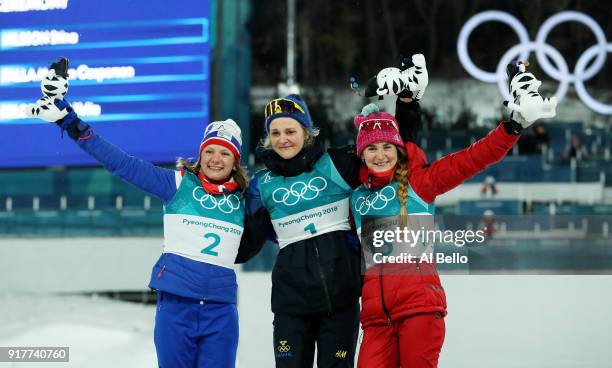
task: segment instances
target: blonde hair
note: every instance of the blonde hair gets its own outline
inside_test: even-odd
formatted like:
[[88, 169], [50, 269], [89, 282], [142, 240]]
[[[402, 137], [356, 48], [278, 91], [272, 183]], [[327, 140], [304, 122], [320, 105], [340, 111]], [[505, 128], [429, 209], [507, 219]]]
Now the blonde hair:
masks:
[[[236, 160], [230, 176], [238, 183], [241, 192], [244, 192], [246, 190], [248, 183], [248, 177], [247, 173], [245, 169], [239, 165], [239, 161]], [[184, 168], [185, 170], [190, 172], [197, 176], [201, 169], [201, 164], [199, 159], [194, 163], [190, 160], [183, 159], [182, 157], [178, 157], [176, 164], [176, 168], [180, 169]]]
[[407, 156], [405, 152], [402, 148], [397, 147], [398, 157], [398, 161], [395, 167], [394, 174], [394, 178], [397, 183], [397, 195], [399, 199], [401, 204], [400, 211], [400, 223], [401, 227], [406, 227], [408, 224], [408, 212], [406, 206], [408, 196], [409, 186], [409, 179], [408, 160]]
[[[307, 129], [305, 127], [301, 126], [304, 132], [304, 145], [305, 147], [314, 143], [316, 138], [320, 132], [319, 128], [315, 128]], [[269, 132], [266, 136], [261, 139], [260, 144], [261, 147], [266, 150], [273, 150], [273, 148], [270, 141], [270, 137]]]

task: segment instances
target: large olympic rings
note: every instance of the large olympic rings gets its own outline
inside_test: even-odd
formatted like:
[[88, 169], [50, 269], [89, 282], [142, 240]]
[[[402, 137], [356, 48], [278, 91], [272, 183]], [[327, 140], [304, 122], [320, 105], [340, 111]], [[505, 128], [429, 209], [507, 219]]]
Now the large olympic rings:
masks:
[[[555, 95], [559, 101], [564, 97], [568, 89], [568, 84], [573, 83], [577, 94], [584, 104], [596, 112], [603, 114], [612, 114], [612, 106], [593, 99], [586, 90], [584, 82], [592, 78], [603, 68], [607, 55], [612, 49], [612, 44], [608, 43], [604, 32], [600, 25], [592, 18], [586, 14], [575, 11], [563, 11], [552, 16], [543, 23], [537, 33], [536, 40], [532, 42], [525, 27], [517, 18], [506, 12], [492, 10], [479, 13], [475, 15], [466, 22], [460, 32], [457, 45], [458, 56], [464, 67], [472, 76], [482, 81], [492, 83], [497, 82], [500, 90], [505, 99], [511, 99], [508, 91], [505, 72], [506, 65], [514, 59], [527, 60], [532, 51], [535, 51], [539, 66], [551, 77], [560, 83]], [[475, 28], [488, 21], [498, 21], [506, 24], [514, 30], [519, 38], [519, 43], [511, 48], [503, 55], [498, 64], [495, 72], [488, 72], [481, 69], [474, 64], [468, 53], [468, 43], [469, 37]], [[570, 71], [566, 61], [557, 49], [546, 43], [547, 38], [553, 28], [561, 23], [571, 21], [582, 23], [592, 31], [598, 42], [585, 51], [579, 58], [573, 72]], [[588, 63], [594, 58], [593, 63], [587, 68]], [[547, 57], [551, 58], [555, 65], [551, 64]]]

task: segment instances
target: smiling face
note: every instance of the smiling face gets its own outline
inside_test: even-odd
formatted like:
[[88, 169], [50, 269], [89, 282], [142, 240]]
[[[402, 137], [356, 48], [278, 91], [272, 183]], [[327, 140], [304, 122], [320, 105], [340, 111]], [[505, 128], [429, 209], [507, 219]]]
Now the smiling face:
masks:
[[304, 129], [301, 124], [294, 119], [286, 117], [281, 117], [273, 120], [269, 126], [269, 133], [270, 145], [275, 152], [284, 159], [290, 159], [296, 156], [301, 151], [304, 146], [306, 137]]
[[379, 142], [368, 145], [362, 153], [362, 157], [369, 169], [374, 172], [383, 172], [394, 168], [398, 160], [398, 151], [395, 145], [387, 142]]
[[200, 163], [201, 167], [200, 170], [206, 177], [212, 181], [223, 181], [229, 179], [236, 160], [231, 151], [225, 147], [215, 144], [210, 144], [203, 149], [200, 158]]

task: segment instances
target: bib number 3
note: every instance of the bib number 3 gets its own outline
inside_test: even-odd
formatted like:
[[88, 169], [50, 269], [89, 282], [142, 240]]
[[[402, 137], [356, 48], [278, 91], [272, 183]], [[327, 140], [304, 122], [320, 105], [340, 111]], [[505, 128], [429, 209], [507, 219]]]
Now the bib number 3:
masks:
[[218, 256], [218, 252], [214, 250], [220, 243], [221, 240], [219, 235], [218, 235], [214, 233], [208, 233], [204, 235], [205, 240], [206, 239], [211, 241], [213, 242], [201, 250], [201, 253], [213, 256]]

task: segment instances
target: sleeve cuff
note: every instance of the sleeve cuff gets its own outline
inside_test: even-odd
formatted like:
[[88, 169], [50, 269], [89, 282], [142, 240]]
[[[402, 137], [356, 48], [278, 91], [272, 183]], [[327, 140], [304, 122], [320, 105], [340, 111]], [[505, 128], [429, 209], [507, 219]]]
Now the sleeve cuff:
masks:
[[73, 121], [66, 127], [67, 134], [68, 132], [69, 137], [76, 141], [77, 140], [83, 140], [87, 139], [91, 137], [92, 132], [89, 125], [78, 118]]
[[410, 111], [418, 111], [420, 110], [420, 106], [418, 100], [413, 99], [411, 102], [404, 102], [398, 97], [396, 101], [396, 105], [402, 105], [402, 109], [403, 108]]
[[522, 133], [523, 129], [522, 125], [513, 120], [509, 120], [503, 122], [504, 127], [507, 133], [511, 135], [519, 135]]

